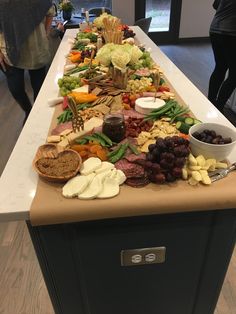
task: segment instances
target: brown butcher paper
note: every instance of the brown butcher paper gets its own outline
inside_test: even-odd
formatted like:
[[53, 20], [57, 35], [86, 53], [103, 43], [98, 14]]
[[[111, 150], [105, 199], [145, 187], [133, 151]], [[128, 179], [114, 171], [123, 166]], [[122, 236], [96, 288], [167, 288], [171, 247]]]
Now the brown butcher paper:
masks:
[[[236, 195], [235, 191], [236, 179], [236, 172], [229, 174], [227, 178], [216, 182], [209, 186], [190, 186], [188, 183], [181, 180], [175, 183], [162, 185], [150, 184], [143, 188], [133, 188], [125, 185], [121, 186], [119, 195], [111, 199], [80, 200], [78, 199], [67, 199], [62, 196], [62, 184], [56, 184], [45, 182], [39, 178], [35, 197], [32, 203], [30, 211], [30, 220], [32, 225], [44, 225], [94, 220], [123, 217], [172, 213], [221, 209], [236, 208]], [[56, 118], [61, 111], [60, 106], [56, 106], [50, 130], [56, 125]], [[176, 100], [183, 105], [183, 101], [174, 90]], [[171, 88], [171, 83], [167, 83]]]

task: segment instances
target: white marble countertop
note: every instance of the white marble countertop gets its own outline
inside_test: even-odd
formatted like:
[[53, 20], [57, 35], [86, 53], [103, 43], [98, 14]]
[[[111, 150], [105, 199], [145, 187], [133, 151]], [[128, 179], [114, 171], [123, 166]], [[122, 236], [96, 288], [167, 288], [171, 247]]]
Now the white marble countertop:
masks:
[[[65, 56], [70, 50], [69, 38], [73, 38], [77, 31], [74, 28], [66, 31], [58, 51], [55, 57], [28, 119], [4, 170], [0, 179], [0, 221], [28, 220], [31, 203], [34, 197], [37, 184], [37, 175], [33, 170], [31, 166], [37, 148], [44, 143], [47, 136], [48, 130], [54, 110], [54, 108], [48, 106], [48, 99], [58, 97], [58, 91], [57, 81], [63, 74], [63, 69], [65, 62]], [[206, 122], [216, 122], [227, 125], [233, 128], [234, 127], [207, 99], [186, 77], [145, 34], [138, 26], [133, 28], [140, 42], [145, 43], [146, 47], [152, 49], [152, 56], [156, 63], [159, 64], [164, 71], [165, 75], [172, 85], [199, 120]], [[232, 162], [236, 160], [236, 148], [230, 155], [229, 160]]]

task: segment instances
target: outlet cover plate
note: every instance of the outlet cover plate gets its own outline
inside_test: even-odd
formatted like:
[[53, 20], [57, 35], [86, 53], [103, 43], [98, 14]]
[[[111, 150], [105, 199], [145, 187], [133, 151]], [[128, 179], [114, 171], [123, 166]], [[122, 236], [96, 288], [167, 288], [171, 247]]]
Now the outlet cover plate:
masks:
[[124, 266], [134, 266], [143, 265], [158, 264], [163, 263], [165, 262], [166, 254], [166, 247], [162, 246], [164, 247], [154, 247], [146, 248], [134, 249], [122, 250], [121, 253], [121, 265]]

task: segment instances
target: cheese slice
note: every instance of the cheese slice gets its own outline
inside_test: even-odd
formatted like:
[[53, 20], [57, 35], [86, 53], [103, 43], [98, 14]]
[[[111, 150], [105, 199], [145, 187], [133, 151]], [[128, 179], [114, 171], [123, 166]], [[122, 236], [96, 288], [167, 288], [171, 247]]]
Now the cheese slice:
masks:
[[113, 169], [114, 169], [115, 166], [113, 166], [115, 165], [109, 162], [104, 161], [99, 168], [95, 170], [95, 174], [96, 173], [98, 174], [103, 172], [106, 171]]
[[47, 137], [47, 142], [50, 143], [56, 143], [60, 142], [61, 138], [60, 135], [52, 135]]
[[62, 189], [62, 195], [67, 198], [72, 198], [77, 196], [78, 194], [83, 192], [86, 188], [89, 183], [89, 177], [85, 176], [76, 176], [68, 181], [64, 186]]
[[[82, 92], [89, 93], [89, 85], [84, 85], [81, 87], [79, 87], [75, 89], [73, 89], [73, 92]], [[83, 72], [81, 71], [82, 72], [77, 72], [80, 74]]]
[[60, 136], [66, 136], [72, 132], [72, 130], [70, 129], [66, 129], [60, 133]]
[[126, 180], [127, 179], [123, 171], [122, 171], [118, 169], [117, 171], [116, 169], [116, 173], [115, 180], [119, 183], [117, 184], [122, 185]]
[[63, 148], [65, 148], [69, 146], [69, 142], [67, 138], [64, 138], [63, 140], [58, 143], [58, 147], [59, 146]]
[[100, 168], [102, 163], [100, 159], [96, 157], [90, 157], [90, 158], [84, 161], [81, 167], [80, 172], [83, 175], [87, 175], [93, 172], [99, 168]]
[[67, 138], [69, 142], [69, 143], [73, 143], [75, 140], [76, 139], [82, 137], [84, 135], [85, 135], [90, 132], [95, 128], [102, 126], [103, 122], [103, 120], [99, 118], [95, 117], [92, 118], [84, 123], [84, 130], [82, 130], [78, 132], [75, 133], [73, 132], [68, 135]]
[[96, 175], [101, 181], [103, 184], [103, 180], [104, 181], [106, 177], [110, 177], [110, 175], [112, 171], [109, 169], [109, 170], [102, 172]]
[[165, 101], [161, 99], [152, 97], [140, 97], [142, 98], [138, 98], [135, 102], [135, 110], [140, 113], [143, 114], [149, 114], [152, 110], [157, 109], [165, 105]]
[[78, 194], [78, 198], [81, 199], [86, 200], [91, 199], [95, 199], [99, 194], [102, 190], [103, 189], [103, 185], [100, 178], [97, 176], [96, 175], [92, 181], [82, 193]]
[[108, 177], [104, 179], [103, 188], [101, 192], [97, 195], [97, 198], [103, 199], [110, 198], [114, 197], [119, 194], [119, 185], [116, 180], [116, 179]]

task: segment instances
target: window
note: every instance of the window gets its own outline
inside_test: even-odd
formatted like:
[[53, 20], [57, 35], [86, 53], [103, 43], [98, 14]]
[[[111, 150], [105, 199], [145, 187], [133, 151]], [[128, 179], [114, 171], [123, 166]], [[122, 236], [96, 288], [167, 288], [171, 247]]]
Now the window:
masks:
[[[85, 10], [89, 10], [90, 8], [105, 7], [110, 9], [111, 11], [112, 7], [112, 0], [103, 0], [99, 1], [93, 0], [71, 0], [75, 8], [75, 13], [79, 13], [81, 12], [81, 8], [84, 8]], [[57, 6], [60, 1], [58, 0], [54, 1], [56, 4]]]
[[170, 25], [171, 2], [171, 1], [172, 0], [146, 0], [146, 17], [152, 17], [152, 20], [149, 31], [152, 32], [158, 32], [169, 31]]

